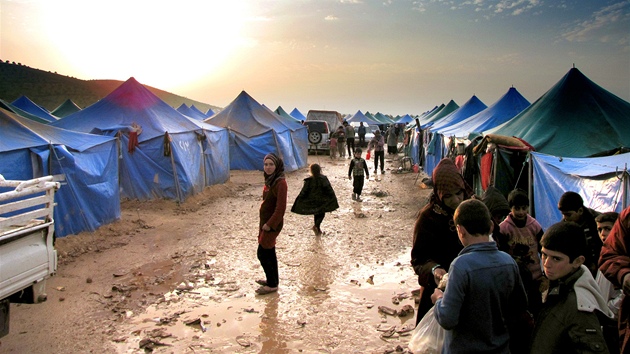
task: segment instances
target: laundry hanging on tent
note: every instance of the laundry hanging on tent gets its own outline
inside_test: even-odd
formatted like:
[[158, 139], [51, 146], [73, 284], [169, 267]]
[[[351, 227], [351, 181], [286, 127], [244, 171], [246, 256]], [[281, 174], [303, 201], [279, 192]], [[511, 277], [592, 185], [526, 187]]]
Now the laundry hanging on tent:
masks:
[[131, 126], [129, 134], [128, 150], [129, 154], [134, 152], [136, 147], [139, 146], [139, 142], [138, 137], [141, 133], [142, 129], [138, 124], [134, 122]]
[[166, 157], [170, 157], [171, 155], [171, 142], [172, 140], [168, 132], [165, 132], [164, 139], [164, 156]]

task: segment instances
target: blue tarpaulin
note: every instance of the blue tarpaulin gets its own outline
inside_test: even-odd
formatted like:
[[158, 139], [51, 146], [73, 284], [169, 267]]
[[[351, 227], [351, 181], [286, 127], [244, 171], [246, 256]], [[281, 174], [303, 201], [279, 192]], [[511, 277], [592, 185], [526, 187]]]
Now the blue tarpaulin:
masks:
[[56, 206], [54, 212], [56, 237], [60, 237], [85, 231], [94, 231], [100, 226], [120, 219], [120, 209], [116, 139], [112, 137], [107, 137], [70, 131], [34, 121], [0, 109], [0, 172], [6, 179], [17, 180], [25, 180], [50, 175], [60, 176], [62, 185], [55, 195]]
[[260, 104], [243, 90], [233, 101], [220, 112], [204, 121], [229, 130], [229, 149], [230, 168], [236, 170], [263, 170], [263, 157], [269, 153], [275, 153], [282, 157], [287, 171], [293, 171], [307, 166], [308, 142], [308, 128], [295, 121], [291, 121], [282, 117]]
[[586, 206], [599, 212], [615, 211], [621, 212], [625, 204], [630, 206], [628, 165], [630, 164], [630, 153], [603, 157], [581, 158], [564, 158], [540, 153], [532, 152], [531, 157], [533, 165], [533, 186], [535, 217], [545, 229], [563, 218], [557, 207], [558, 200], [565, 191], [574, 191], [581, 195]]
[[[60, 127], [77, 131], [119, 137], [121, 144], [119, 151], [120, 180], [122, 197], [141, 200], [160, 198], [184, 200], [190, 195], [201, 192], [203, 188], [212, 184], [223, 183], [229, 180], [228, 135], [225, 129], [188, 118], [157, 97], [132, 77], [107, 96], [94, 104], [51, 124]], [[139, 132], [136, 141], [134, 132]]]

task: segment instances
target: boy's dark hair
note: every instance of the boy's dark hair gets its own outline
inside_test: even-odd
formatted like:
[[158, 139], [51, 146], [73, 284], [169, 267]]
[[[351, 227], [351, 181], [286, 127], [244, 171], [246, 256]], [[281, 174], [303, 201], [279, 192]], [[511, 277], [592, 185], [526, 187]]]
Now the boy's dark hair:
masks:
[[561, 197], [558, 202], [558, 209], [561, 211], [577, 211], [583, 207], [583, 200], [581, 196], [577, 193], [572, 191], [569, 191], [564, 193]]
[[510, 208], [516, 206], [529, 206], [530, 204], [529, 198], [527, 193], [524, 190], [520, 189], [515, 189], [509, 193], [507, 198], [508, 204]]
[[456, 225], [460, 225], [466, 228], [467, 231], [472, 235], [489, 235], [491, 231], [492, 221], [490, 213], [488, 208], [482, 201], [474, 199], [468, 199], [470, 200], [463, 201], [457, 208], [454, 214], [454, 221]]
[[580, 256], [586, 256], [587, 244], [585, 235], [583, 230], [577, 223], [561, 221], [553, 225], [546, 230], [540, 242], [541, 247], [554, 251], [563, 253], [568, 256], [570, 261], [571, 261]]
[[321, 167], [320, 165], [315, 163], [310, 165], [310, 171], [313, 176], [317, 177], [321, 175]]
[[358, 147], [356, 149], [355, 147], [354, 153], [362, 153], [362, 148]]
[[616, 212], [606, 212], [599, 214], [595, 219], [596, 223], [601, 223], [608, 222], [615, 223], [618, 218], [619, 214]]

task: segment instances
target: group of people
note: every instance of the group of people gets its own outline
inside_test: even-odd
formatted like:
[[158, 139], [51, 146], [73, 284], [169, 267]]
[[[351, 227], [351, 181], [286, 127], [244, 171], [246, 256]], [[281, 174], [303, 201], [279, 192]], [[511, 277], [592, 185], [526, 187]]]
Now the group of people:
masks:
[[[565, 192], [557, 202], [563, 218], [546, 230], [528, 213], [529, 201], [527, 193], [518, 189], [510, 192], [507, 199], [493, 187], [488, 189], [482, 198], [476, 197], [453, 162], [448, 158], [441, 160], [432, 173], [433, 192], [427, 205], [420, 211], [414, 227], [411, 262], [422, 289], [417, 313], [416, 324], [427, 314], [434, 317], [445, 330], [443, 353], [485, 352], [501, 353], [625, 353], [630, 335], [630, 308], [623, 306], [626, 301], [624, 294], [630, 292], [630, 261], [626, 242], [630, 220], [630, 207], [619, 215], [614, 212], [598, 213], [586, 207], [581, 196], [573, 191]], [[437, 288], [443, 278], [447, 280], [445, 290]]]

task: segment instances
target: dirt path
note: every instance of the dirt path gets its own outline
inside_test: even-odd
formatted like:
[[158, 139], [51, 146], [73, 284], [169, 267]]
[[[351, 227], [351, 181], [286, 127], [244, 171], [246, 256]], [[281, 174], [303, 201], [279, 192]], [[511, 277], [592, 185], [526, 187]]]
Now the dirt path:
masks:
[[[256, 256], [256, 228], [262, 188], [262, 171], [232, 171], [229, 183], [211, 187], [180, 205], [170, 201], [124, 202], [121, 221], [103, 227], [96, 232], [60, 238], [56, 245], [59, 255], [58, 274], [47, 282], [48, 301], [35, 305], [11, 305], [10, 335], [0, 339], [0, 352], [5, 353], [142, 353], [150, 349], [158, 353], [381, 353], [405, 347], [410, 337], [401, 332], [414, 323], [414, 314], [401, 317], [384, 314], [378, 307], [383, 306], [398, 310], [414, 305], [410, 292], [418, 286], [409, 262], [412, 229], [417, 211], [426, 201], [429, 192], [418, 187], [423, 176], [412, 173], [397, 173], [396, 161], [386, 160], [387, 173], [366, 183], [363, 204], [351, 200], [351, 183], [347, 178], [348, 160], [331, 161], [328, 157], [310, 155], [309, 163], [320, 163], [336, 192], [341, 209], [327, 215], [322, 225], [325, 234], [317, 238], [311, 231], [312, 217], [293, 214], [287, 211], [284, 228], [278, 240], [277, 249], [281, 284], [278, 293], [261, 296], [255, 294], [255, 279], [264, 277]], [[289, 190], [288, 210], [299, 192], [307, 169], [288, 174]]]

